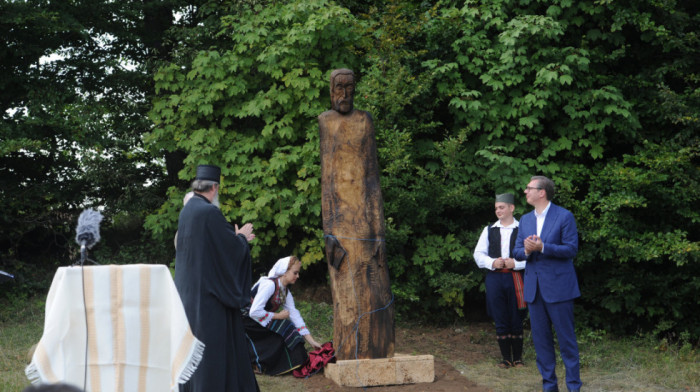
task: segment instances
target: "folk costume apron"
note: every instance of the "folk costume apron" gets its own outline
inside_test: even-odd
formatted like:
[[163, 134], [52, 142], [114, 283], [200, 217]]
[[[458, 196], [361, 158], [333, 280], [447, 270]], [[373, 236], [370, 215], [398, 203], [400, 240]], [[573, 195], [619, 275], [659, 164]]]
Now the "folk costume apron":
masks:
[[[278, 375], [286, 373], [299, 367], [305, 363], [308, 357], [304, 345], [304, 338], [298, 333], [294, 324], [289, 320], [272, 320], [265, 328], [249, 316], [250, 305], [243, 309], [245, 331], [247, 336], [250, 360], [254, 369], [267, 375]], [[274, 294], [270, 297], [265, 306], [265, 310], [269, 312], [276, 312], [284, 305], [288, 289], [280, 287], [278, 278], [271, 278], [275, 285]], [[256, 285], [251, 292], [251, 304], [257, 294], [258, 286]]]

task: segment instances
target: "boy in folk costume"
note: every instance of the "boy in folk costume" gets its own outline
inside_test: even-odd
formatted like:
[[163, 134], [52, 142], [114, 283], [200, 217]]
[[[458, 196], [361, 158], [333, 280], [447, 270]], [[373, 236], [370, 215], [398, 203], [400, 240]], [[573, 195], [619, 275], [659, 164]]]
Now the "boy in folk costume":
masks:
[[485, 281], [487, 308], [488, 313], [495, 323], [498, 344], [503, 360], [497, 365], [502, 368], [517, 367], [523, 366], [522, 356], [523, 346], [523, 322], [526, 306], [523, 295], [523, 281], [522, 272], [527, 262], [523, 260], [515, 260], [512, 253], [517, 235], [519, 223], [513, 216], [514, 208], [514, 195], [509, 193], [497, 195], [495, 201], [495, 213], [498, 219], [495, 223], [485, 227], [480, 237], [474, 252], [474, 259], [479, 267], [488, 270]]

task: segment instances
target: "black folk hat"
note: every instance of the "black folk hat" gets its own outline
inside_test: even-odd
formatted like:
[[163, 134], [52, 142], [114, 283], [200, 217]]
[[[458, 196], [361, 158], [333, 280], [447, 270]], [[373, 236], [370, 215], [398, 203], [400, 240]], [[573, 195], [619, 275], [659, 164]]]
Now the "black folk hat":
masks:
[[515, 204], [515, 199], [513, 194], [509, 193], [506, 193], [502, 194], [497, 194], [495, 198], [495, 202], [502, 202], [510, 204]]
[[200, 165], [197, 167], [195, 180], [206, 180], [215, 182], [220, 184], [220, 179], [221, 171], [220, 167], [213, 165]]

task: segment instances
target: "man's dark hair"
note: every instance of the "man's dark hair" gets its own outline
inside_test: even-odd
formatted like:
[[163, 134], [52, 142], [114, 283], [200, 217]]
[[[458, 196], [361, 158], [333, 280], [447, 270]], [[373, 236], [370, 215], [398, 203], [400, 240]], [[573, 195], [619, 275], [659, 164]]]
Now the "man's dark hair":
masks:
[[554, 182], [550, 179], [544, 176], [532, 176], [530, 181], [535, 180], [538, 182], [538, 187], [544, 189], [546, 193], [547, 200], [550, 201], [553, 199], [555, 192], [555, 187]]
[[22, 392], [84, 392], [84, 390], [69, 384], [61, 383], [55, 384], [43, 384], [35, 386], [30, 386], [24, 389]]

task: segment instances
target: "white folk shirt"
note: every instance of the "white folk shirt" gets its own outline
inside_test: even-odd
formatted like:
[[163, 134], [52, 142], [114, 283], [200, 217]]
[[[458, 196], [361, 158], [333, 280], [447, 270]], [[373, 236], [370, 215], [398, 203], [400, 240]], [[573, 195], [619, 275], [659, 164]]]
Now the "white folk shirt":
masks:
[[[491, 270], [495, 270], [493, 263], [495, 259], [489, 256], [488, 251], [489, 247], [488, 232], [491, 225], [485, 227], [481, 234], [473, 255], [476, 262], [479, 268], [485, 268]], [[515, 228], [519, 226], [518, 220], [514, 219], [514, 222], [507, 226], [503, 226], [498, 220], [493, 226], [500, 228], [501, 246], [501, 258], [510, 258], [510, 245], [511, 237]], [[525, 269], [526, 261], [515, 260], [515, 265], [514, 270], [520, 270]]]
[[[264, 309], [267, 302], [274, 294], [275, 285], [272, 279], [263, 279], [259, 284], [257, 294], [253, 300], [249, 313], [249, 316], [260, 324], [265, 327], [270, 323], [274, 314], [273, 312], [269, 312]], [[309, 332], [305, 325], [305, 323], [299, 312], [295, 307], [291, 291], [287, 289], [287, 294], [285, 302], [281, 309], [289, 311], [289, 319], [295, 326], [300, 335], [307, 335]], [[278, 280], [278, 285], [282, 291], [282, 285], [278, 278], [274, 278]]]

